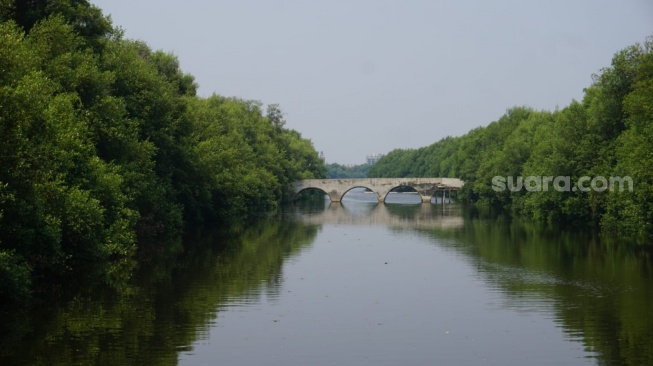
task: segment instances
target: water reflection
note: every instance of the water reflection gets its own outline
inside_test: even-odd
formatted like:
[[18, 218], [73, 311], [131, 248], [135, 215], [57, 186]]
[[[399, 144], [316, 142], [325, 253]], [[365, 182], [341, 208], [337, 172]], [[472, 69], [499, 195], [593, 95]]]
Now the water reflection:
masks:
[[306, 213], [300, 210], [294, 210], [294, 218], [305, 224], [318, 225], [329, 224], [333, 225], [372, 226], [379, 226], [408, 229], [437, 227], [442, 228], [451, 228], [462, 227], [464, 221], [460, 213], [460, 207], [452, 207], [444, 210], [438, 206], [428, 204], [412, 205], [398, 205], [373, 203], [355, 204], [344, 201], [342, 203], [332, 202], [324, 211]]
[[256, 223], [244, 228], [234, 229], [228, 233], [212, 231], [186, 239], [185, 251], [172, 262], [159, 261], [143, 267], [136, 278], [117, 292], [98, 289], [90, 293], [86, 292], [67, 303], [38, 309], [22, 317], [0, 336], [0, 365], [46, 364], [51, 365], [176, 365], [179, 352], [191, 349], [192, 343], [206, 338], [224, 306], [237, 307], [259, 302], [263, 298], [278, 299], [284, 261], [298, 254], [314, 240], [318, 230], [315, 226], [271, 219]]
[[581, 338], [587, 350], [599, 364], [614, 365], [653, 365], [653, 316], [649, 308], [653, 297], [653, 270], [650, 252], [643, 248], [600, 237], [593, 232], [517, 220], [506, 220], [493, 215], [484, 217], [473, 211], [465, 221], [464, 228], [454, 231], [433, 229], [421, 230], [449, 250], [463, 254], [473, 263], [479, 276], [493, 289], [503, 295], [504, 302], [496, 306], [522, 311], [553, 310], [553, 317], [571, 338]]
[[640, 365], [653, 364], [653, 316], [649, 307], [653, 299], [653, 268], [651, 252], [647, 249], [601, 237], [591, 231], [519, 220], [510, 220], [506, 217], [455, 205], [445, 207], [434, 205], [386, 205], [358, 206], [368, 214], [359, 216], [344, 201], [341, 206], [333, 204], [319, 214], [297, 216], [301, 222], [322, 225], [374, 225], [395, 228], [411, 228], [432, 239], [432, 244], [461, 256], [475, 271], [486, 287], [500, 295], [501, 301], [490, 306], [497, 309], [510, 309], [519, 313], [543, 312], [563, 329], [569, 340], [577, 339], [583, 343], [586, 357], [594, 358], [596, 363], [608, 365]]
[[452, 364], [520, 364], [589, 363], [608, 365], [653, 365], [653, 317], [649, 308], [653, 297], [653, 267], [649, 251], [600, 238], [591, 232], [521, 221], [468, 209], [458, 205], [397, 204], [365, 202], [354, 195], [337, 205], [319, 197], [311, 203], [295, 205], [282, 214], [226, 232], [210, 231], [188, 237], [180, 253], [142, 264], [137, 276], [116, 291], [99, 288], [88, 289], [69, 302], [40, 307], [29, 313], [4, 313], [0, 338], [0, 365], [46, 364], [59, 365], [79, 364], [121, 365], [232, 364], [409, 364], [422, 365], [437, 362]]
[[[351, 225], [382, 226], [394, 228], [428, 228], [432, 227], [445, 228], [463, 227], [463, 219], [460, 205], [421, 204], [421, 198], [417, 195], [409, 193], [390, 193], [385, 203], [379, 203], [374, 193], [356, 188], [351, 190], [346, 194], [341, 202], [334, 202], [324, 201], [322, 205], [315, 206], [301, 204], [287, 208], [287, 212], [292, 215], [293, 219], [307, 224], [318, 225], [330, 224], [335, 225]], [[417, 196], [419, 204], [415, 204], [415, 196]]]

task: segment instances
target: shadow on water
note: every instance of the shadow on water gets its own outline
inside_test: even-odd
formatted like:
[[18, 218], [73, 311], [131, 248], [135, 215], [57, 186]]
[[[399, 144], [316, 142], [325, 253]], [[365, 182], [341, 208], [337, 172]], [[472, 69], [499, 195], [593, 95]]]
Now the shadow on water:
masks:
[[454, 230], [438, 228], [418, 228], [421, 233], [433, 238], [437, 245], [465, 256], [489, 287], [505, 295], [504, 308], [523, 309], [554, 308], [555, 319], [570, 337], [582, 340], [588, 352], [595, 354], [599, 365], [653, 365], [653, 313], [651, 309], [653, 298], [653, 266], [651, 250], [625, 242], [603, 237], [592, 231], [516, 219], [473, 208], [461, 211], [465, 217], [464, 225]]
[[408, 205], [343, 202], [341, 206], [333, 203], [322, 212], [312, 215], [298, 215], [301, 222], [319, 225], [373, 225], [384, 226], [394, 230], [411, 230], [431, 239], [432, 244], [457, 254], [471, 266], [490, 290], [503, 295], [504, 303], [497, 306], [519, 312], [530, 311], [552, 312], [554, 321], [561, 327], [570, 339], [580, 340], [599, 365], [653, 365], [653, 313], [650, 308], [653, 301], [653, 254], [650, 249], [622, 241], [600, 236], [597, 232], [563, 225], [545, 224], [511, 217], [505, 213], [458, 205]]
[[96, 291], [79, 295], [70, 301], [62, 304], [52, 304], [46, 309], [34, 309], [31, 313], [3, 314], [4, 320], [12, 318], [12, 322], [3, 324], [4, 332], [0, 337], [0, 365], [46, 364], [51, 365], [177, 365], [179, 352], [189, 350], [192, 343], [206, 336], [206, 331], [216, 320], [224, 303], [246, 303], [264, 297], [277, 298], [282, 274], [283, 263], [312, 244], [319, 227], [286, 220], [268, 219], [229, 232], [206, 231], [186, 237], [183, 251], [171, 261], [165, 259], [142, 265], [134, 279], [117, 290]]
[[192, 351], [193, 344], [206, 338], [225, 307], [247, 306], [264, 298], [274, 300], [284, 295], [280, 291], [285, 263], [310, 247], [325, 226], [379, 226], [398, 231], [410, 230], [412, 234], [427, 239], [429, 244], [454, 253], [469, 265], [486, 287], [502, 296], [504, 303], [497, 306], [520, 311], [527, 309], [552, 311], [554, 320], [570, 338], [581, 340], [590, 354], [596, 355], [597, 363], [607, 365], [653, 365], [653, 315], [650, 309], [653, 298], [653, 268], [650, 251], [621, 242], [607, 240], [592, 232], [519, 220], [459, 205], [395, 204], [349, 200], [334, 204], [319, 193], [313, 202], [290, 207], [282, 214], [224, 232], [215, 230], [189, 235], [180, 250], [172, 255], [142, 263], [136, 276], [118, 289], [85, 291], [71, 300], [26, 312], [3, 313], [0, 340], [0, 365], [43, 364], [59, 365], [82, 364], [113, 365], [177, 365], [180, 353]]

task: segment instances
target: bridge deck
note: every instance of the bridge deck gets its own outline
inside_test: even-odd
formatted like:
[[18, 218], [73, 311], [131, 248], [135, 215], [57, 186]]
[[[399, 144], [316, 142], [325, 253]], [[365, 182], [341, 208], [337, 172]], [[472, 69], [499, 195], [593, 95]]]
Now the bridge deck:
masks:
[[354, 188], [361, 187], [368, 188], [377, 194], [379, 202], [383, 202], [389, 192], [398, 187], [410, 187], [416, 190], [422, 197], [422, 202], [430, 203], [432, 195], [437, 191], [444, 191], [457, 190], [463, 187], [464, 183], [462, 180], [455, 178], [356, 178], [352, 179], [316, 179], [302, 180], [294, 183], [293, 186], [296, 194], [306, 189], [318, 189], [327, 193], [333, 202], [339, 202], [344, 194], [348, 191]]

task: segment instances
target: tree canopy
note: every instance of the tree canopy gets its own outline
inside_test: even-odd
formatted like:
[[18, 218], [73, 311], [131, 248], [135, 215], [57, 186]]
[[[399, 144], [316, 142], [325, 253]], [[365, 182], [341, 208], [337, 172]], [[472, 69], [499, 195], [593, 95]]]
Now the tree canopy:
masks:
[[[429, 146], [417, 149], [395, 150], [384, 156], [367, 174], [371, 177], [454, 177], [463, 179], [466, 183], [461, 194], [466, 200], [507, 209], [515, 213], [545, 220], [597, 224], [604, 232], [634, 238], [643, 244], [653, 241], [653, 129], [651, 123], [653, 116], [653, 37], [640, 44], [636, 44], [616, 53], [610, 66], [593, 75], [593, 82], [585, 91], [582, 101], [573, 101], [563, 109], [554, 111], [537, 111], [527, 107], [515, 107], [510, 109], [498, 120], [484, 127], [477, 128], [460, 137], [447, 137]], [[563, 192], [554, 189], [535, 191], [524, 189], [514, 191], [493, 189], [492, 179], [496, 176], [509, 177], [548, 177], [567, 176], [572, 183], [583, 177], [631, 177], [633, 190], [617, 189], [584, 191], [571, 189]]]
[[291, 183], [296, 179], [324, 177], [326, 170], [312, 144], [297, 132], [284, 127], [281, 109], [276, 105], [263, 112], [261, 103], [216, 95], [206, 98], [196, 96], [197, 86], [192, 76], [183, 72], [176, 57], [163, 52], [151, 50], [144, 42], [124, 39], [100, 10], [84, 0], [37, 0], [21, 1], [1, 0], [0, 8], [0, 298], [23, 299], [45, 278], [68, 278], [84, 270], [110, 282], [121, 276], [129, 276], [132, 260], [145, 242], [165, 248], [167, 239], [177, 236], [187, 226], [197, 224], [223, 225], [231, 219], [275, 208], [288, 197]]

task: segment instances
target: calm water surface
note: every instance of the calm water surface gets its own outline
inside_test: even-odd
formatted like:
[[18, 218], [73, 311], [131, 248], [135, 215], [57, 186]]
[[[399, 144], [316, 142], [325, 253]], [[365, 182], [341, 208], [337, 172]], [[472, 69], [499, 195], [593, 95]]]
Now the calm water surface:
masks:
[[[0, 364], [276, 365], [653, 365], [653, 272], [649, 253], [617, 243], [602, 242], [590, 234], [481, 215], [456, 205], [375, 204], [364, 192], [353, 192], [340, 204], [292, 208], [280, 216], [262, 220], [229, 236], [208, 233], [187, 241], [185, 249], [175, 256], [143, 267], [134, 281], [116, 291], [91, 291], [55, 308], [43, 308], [20, 318], [3, 339]], [[411, 194], [396, 195], [390, 201], [410, 202]]]

